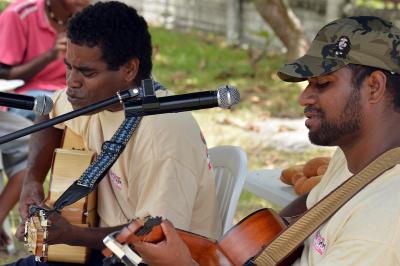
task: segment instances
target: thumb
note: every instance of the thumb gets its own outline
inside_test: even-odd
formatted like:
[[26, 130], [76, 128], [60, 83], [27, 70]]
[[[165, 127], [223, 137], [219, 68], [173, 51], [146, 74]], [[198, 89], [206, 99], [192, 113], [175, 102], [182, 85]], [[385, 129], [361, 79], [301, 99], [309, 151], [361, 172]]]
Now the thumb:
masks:
[[169, 239], [174, 239], [178, 237], [178, 234], [172, 223], [168, 220], [166, 220], [161, 223], [161, 227], [165, 236], [167, 243]]

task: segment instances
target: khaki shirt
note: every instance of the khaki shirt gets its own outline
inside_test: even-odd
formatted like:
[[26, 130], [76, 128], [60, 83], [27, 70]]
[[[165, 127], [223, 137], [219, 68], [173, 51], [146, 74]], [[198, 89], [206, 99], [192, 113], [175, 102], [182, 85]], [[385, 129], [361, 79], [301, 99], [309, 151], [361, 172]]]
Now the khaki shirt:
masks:
[[[313, 234], [309, 237], [305, 244], [305, 248], [300, 259], [293, 265], [316, 265], [320, 266], [333, 265], [400, 265], [400, 164], [387, 171], [366, 187], [349, 201], [333, 216]], [[345, 157], [341, 150], [337, 149], [324, 176], [321, 181], [310, 193], [307, 199], [307, 208], [311, 207], [352, 175], [348, 169]]]
[[[155, 216], [162, 216], [170, 220], [178, 228], [216, 239], [220, 236], [222, 225], [218, 216], [215, 183], [215, 178], [208, 157], [207, 147], [197, 123], [189, 112], [174, 114], [166, 114], [144, 117], [122, 153], [98, 186], [98, 213], [100, 217], [100, 226], [114, 226], [127, 223], [128, 219], [150, 215]], [[124, 111], [115, 112], [103, 111], [92, 115], [78, 117], [64, 122], [66, 126], [83, 137], [86, 147], [99, 155], [103, 142], [111, 138], [124, 119]], [[51, 117], [73, 110], [64, 91], [53, 95], [54, 105]]]

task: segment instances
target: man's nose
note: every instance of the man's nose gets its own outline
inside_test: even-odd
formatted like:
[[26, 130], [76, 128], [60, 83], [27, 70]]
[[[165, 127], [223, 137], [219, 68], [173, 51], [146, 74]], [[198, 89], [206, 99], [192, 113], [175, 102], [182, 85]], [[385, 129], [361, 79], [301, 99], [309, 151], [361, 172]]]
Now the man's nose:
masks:
[[81, 78], [77, 70], [71, 69], [72, 70], [67, 70], [66, 76], [67, 86], [70, 88], [79, 88], [83, 85], [82, 84]]
[[309, 85], [301, 92], [298, 99], [298, 103], [302, 106], [312, 105], [316, 103], [317, 96], [314, 89]]

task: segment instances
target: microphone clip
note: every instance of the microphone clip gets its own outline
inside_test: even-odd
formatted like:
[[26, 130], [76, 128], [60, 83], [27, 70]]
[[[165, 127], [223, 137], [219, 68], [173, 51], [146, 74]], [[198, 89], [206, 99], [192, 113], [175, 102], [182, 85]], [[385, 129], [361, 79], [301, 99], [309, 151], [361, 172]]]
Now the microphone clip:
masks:
[[142, 103], [138, 107], [138, 100], [130, 99], [124, 102], [125, 117], [135, 117], [140, 116], [150, 110], [158, 109], [160, 107], [160, 103], [158, 99], [155, 94], [154, 82], [151, 78], [142, 80], [141, 92], [142, 96], [139, 100]]

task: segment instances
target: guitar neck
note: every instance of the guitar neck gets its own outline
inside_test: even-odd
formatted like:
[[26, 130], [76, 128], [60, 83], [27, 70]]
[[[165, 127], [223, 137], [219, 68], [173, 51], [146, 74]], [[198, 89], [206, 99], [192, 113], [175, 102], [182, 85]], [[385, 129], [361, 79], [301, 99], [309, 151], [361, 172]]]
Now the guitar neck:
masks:
[[[49, 193], [44, 203], [51, 208], [59, 197], [75, 180], [79, 178], [89, 165], [95, 156], [93, 152], [85, 150], [82, 139], [70, 130], [67, 129], [63, 138], [63, 148], [56, 149], [53, 156], [51, 171]], [[47, 246], [46, 242], [47, 234], [47, 219], [45, 215], [35, 214], [27, 220], [25, 230], [27, 246], [29, 246], [30, 251], [41, 261], [50, 261], [74, 263], [85, 263], [88, 257], [89, 249], [85, 247], [62, 245], [55, 245]], [[62, 211], [62, 216], [66, 218], [71, 224], [87, 227], [93, 227], [97, 225], [96, 201], [97, 197], [95, 190], [86, 197], [66, 207]]]

